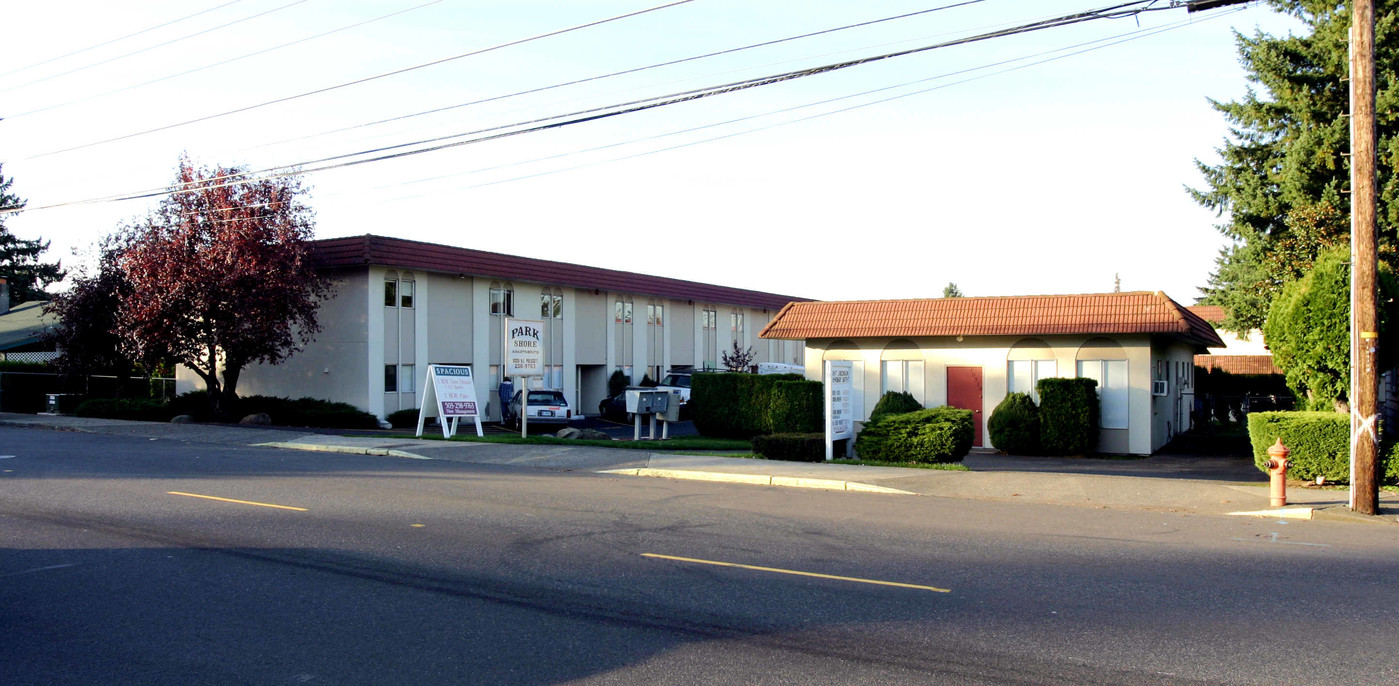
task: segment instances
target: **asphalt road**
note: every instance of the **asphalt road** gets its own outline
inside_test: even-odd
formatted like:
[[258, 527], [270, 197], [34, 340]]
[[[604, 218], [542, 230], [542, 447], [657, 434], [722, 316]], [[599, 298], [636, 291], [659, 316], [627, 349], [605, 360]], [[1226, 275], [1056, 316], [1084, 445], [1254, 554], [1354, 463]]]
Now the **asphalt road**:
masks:
[[0, 669], [6, 684], [73, 683], [1121, 683], [1374, 684], [1399, 682], [1399, 612], [1393, 598], [1399, 571], [1399, 536], [1392, 527], [1328, 522], [1292, 522], [681, 482], [500, 466], [338, 455], [0, 427]]

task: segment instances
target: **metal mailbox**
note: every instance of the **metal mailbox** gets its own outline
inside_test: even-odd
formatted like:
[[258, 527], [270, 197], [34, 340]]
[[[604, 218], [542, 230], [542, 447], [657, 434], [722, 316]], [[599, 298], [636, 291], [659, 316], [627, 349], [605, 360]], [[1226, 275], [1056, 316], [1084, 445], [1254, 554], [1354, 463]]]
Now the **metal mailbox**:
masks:
[[660, 412], [660, 418], [668, 422], [675, 422], [680, 420], [680, 411], [682, 403], [682, 392], [678, 389], [670, 389], [667, 393], [669, 397], [668, 403], [665, 409]]
[[670, 392], [644, 389], [627, 389], [626, 394], [626, 412], [637, 414], [653, 414], [666, 412], [669, 406]]

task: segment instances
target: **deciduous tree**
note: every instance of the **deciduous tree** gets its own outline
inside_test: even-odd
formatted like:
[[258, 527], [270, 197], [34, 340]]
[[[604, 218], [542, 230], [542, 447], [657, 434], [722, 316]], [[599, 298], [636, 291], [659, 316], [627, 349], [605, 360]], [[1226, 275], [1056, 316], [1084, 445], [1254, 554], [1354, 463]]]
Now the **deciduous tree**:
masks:
[[99, 247], [99, 260], [94, 272], [84, 271], [74, 278], [70, 290], [56, 295], [45, 307], [46, 313], [55, 315], [58, 321], [46, 334], [47, 339], [56, 344], [61, 353], [55, 364], [66, 377], [85, 380], [94, 373], [112, 373], [124, 380], [132, 374], [136, 365], [123, 351], [122, 339], [117, 332], [118, 314], [123, 299], [130, 294], [131, 287], [119, 265], [123, 244], [123, 234], [109, 236]]
[[727, 352], [721, 351], [721, 362], [729, 372], [744, 372], [748, 371], [757, 355], [751, 346], [745, 349], [740, 347], [737, 340], [732, 342], [731, 350]]
[[203, 380], [217, 417], [235, 396], [240, 372], [251, 363], [278, 364], [303, 348], [320, 329], [316, 310], [329, 293], [328, 282], [314, 271], [308, 242], [313, 236], [313, 214], [303, 201], [305, 190], [298, 176], [256, 177], [243, 168], [198, 168], [182, 157], [171, 193], [143, 220], [132, 228], [131, 240], [118, 261], [132, 288], [122, 300], [118, 324], [127, 351], [141, 361], [166, 358], [187, 366]]
[[14, 215], [14, 211], [25, 207], [26, 201], [10, 192], [13, 180], [0, 174], [0, 277], [6, 277], [10, 286], [11, 302], [15, 304], [48, 298], [44, 287], [63, 279], [65, 274], [59, 262], [47, 263], [39, 260], [39, 256], [49, 248], [49, 242], [37, 239], [25, 240], [14, 236], [5, 225], [5, 219]]

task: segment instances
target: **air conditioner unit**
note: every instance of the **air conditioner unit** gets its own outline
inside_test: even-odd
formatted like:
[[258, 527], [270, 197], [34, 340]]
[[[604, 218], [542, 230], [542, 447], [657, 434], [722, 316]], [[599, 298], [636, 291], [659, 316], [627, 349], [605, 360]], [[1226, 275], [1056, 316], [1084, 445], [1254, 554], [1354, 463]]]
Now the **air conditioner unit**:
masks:
[[1164, 380], [1155, 380], [1152, 384], [1152, 396], [1167, 396], [1168, 394], [1167, 384], [1168, 382]]

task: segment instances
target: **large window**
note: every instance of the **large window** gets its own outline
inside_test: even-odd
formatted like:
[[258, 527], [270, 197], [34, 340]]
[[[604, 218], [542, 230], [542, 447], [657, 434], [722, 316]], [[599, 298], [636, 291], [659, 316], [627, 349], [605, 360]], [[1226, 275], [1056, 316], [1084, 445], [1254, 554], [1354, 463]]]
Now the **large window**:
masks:
[[702, 353], [703, 357], [702, 361], [704, 369], [716, 369], [718, 360], [717, 347], [717, 311], [713, 305], [704, 305], [702, 311], [702, 326], [703, 332]]
[[1057, 376], [1057, 362], [1053, 360], [1013, 360], [1008, 363], [1007, 378], [1007, 391], [1021, 393], [1029, 395], [1038, 403], [1037, 384], [1040, 379]]
[[924, 362], [920, 360], [884, 360], [881, 364], [881, 394], [889, 392], [907, 392], [923, 403]]
[[1129, 417], [1128, 366], [1127, 360], [1079, 360], [1078, 365], [1078, 377], [1095, 379], [1098, 383], [1098, 393], [1100, 404], [1100, 427], [1106, 429], [1128, 429]]
[[489, 288], [490, 315], [509, 317], [514, 316], [513, 303], [513, 287], [508, 283], [503, 285], [498, 282], [493, 282]]

